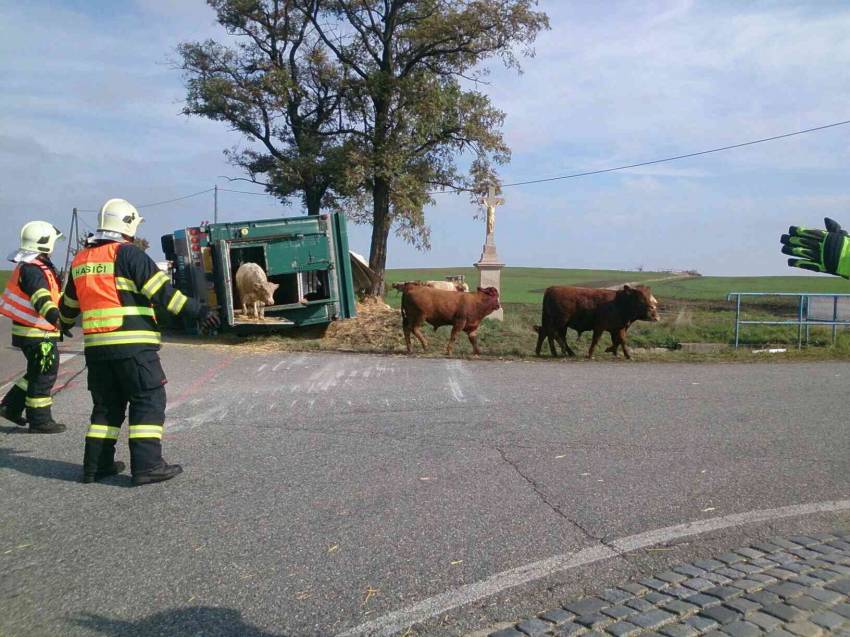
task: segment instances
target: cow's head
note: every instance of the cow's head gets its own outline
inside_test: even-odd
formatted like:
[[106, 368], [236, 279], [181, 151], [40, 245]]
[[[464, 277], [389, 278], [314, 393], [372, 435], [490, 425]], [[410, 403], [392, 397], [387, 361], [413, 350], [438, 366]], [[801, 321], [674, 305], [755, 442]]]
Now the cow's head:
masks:
[[271, 306], [275, 305], [274, 296], [274, 292], [279, 288], [279, 284], [267, 282], [263, 283], [263, 291], [265, 292], [265, 296], [262, 300], [267, 306]]
[[630, 320], [642, 320], [655, 322], [659, 320], [658, 311], [658, 303], [656, 299], [652, 294], [650, 288], [646, 286], [640, 285], [633, 287], [625, 284], [622, 289], [617, 292], [616, 297], [616, 302], [623, 312], [626, 318]]
[[499, 297], [499, 291], [494, 287], [490, 287], [484, 288], [478, 287], [477, 291], [482, 299], [484, 306], [488, 313], [492, 312], [500, 308]]

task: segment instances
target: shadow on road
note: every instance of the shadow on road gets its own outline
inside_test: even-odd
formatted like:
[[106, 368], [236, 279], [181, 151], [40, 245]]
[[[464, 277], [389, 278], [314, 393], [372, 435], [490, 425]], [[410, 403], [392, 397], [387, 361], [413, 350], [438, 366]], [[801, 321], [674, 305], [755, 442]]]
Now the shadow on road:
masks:
[[244, 622], [239, 611], [227, 608], [200, 606], [189, 608], [164, 611], [139, 620], [129, 621], [114, 619], [92, 614], [88, 614], [73, 620], [80, 626], [109, 637], [145, 637], [153, 635], [165, 637], [183, 637], [190, 636], [219, 637], [231, 636], [248, 637], [286, 637], [279, 633], [269, 633]]
[[8, 468], [18, 472], [44, 478], [74, 482], [79, 482], [82, 470], [82, 465], [63, 461], [39, 458], [22, 455], [30, 452], [0, 448], [0, 468]]

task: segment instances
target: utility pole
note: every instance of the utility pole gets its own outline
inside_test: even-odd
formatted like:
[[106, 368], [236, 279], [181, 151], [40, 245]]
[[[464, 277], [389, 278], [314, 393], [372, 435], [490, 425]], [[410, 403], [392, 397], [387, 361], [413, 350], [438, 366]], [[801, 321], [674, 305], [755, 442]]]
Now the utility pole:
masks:
[[64, 284], [67, 280], [68, 270], [72, 248], [76, 248], [77, 246], [79, 230], [78, 219], [78, 211], [75, 206], [72, 210], [72, 215], [69, 233], [67, 240], [67, 246], [65, 262], [62, 272], [60, 273]]
[[214, 223], [217, 223], [218, 219], [218, 189], [217, 184], [214, 187]]

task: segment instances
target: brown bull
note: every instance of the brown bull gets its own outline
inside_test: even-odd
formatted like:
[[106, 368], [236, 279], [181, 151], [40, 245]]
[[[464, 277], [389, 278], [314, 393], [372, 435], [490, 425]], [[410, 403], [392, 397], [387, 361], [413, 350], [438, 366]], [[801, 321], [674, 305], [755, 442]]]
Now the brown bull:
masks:
[[453, 343], [459, 331], [463, 331], [467, 333], [475, 355], [480, 355], [477, 339], [477, 330], [482, 319], [500, 307], [497, 288], [478, 288], [476, 292], [466, 292], [443, 290], [417, 285], [409, 285], [404, 288], [401, 305], [404, 336], [408, 353], [412, 353], [411, 334], [412, 332], [425, 350], [428, 346], [420, 328], [425, 321], [433, 326], [435, 331], [441, 326], [452, 325], [446, 354], [451, 355]]
[[657, 302], [649, 287], [624, 285], [620, 290], [613, 290], [560, 286], [553, 286], [546, 289], [543, 301], [541, 326], [534, 326], [538, 334], [536, 354], [540, 356], [543, 340], [547, 338], [552, 356], [557, 356], [553, 341], [558, 340], [563, 355], [575, 356], [575, 352], [567, 345], [566, 332], [569, 327], [579, 332], [592, 331], [593, 337], [587, 357], [591, 358], [603, 332], [607, 331], [611, 334], [612, 346], [606, 349], [616, 356], [618, 347], [622, 347], [625, 357], [631, 358], [626, 342], [626, 330], [635, 320], [658, 321]]

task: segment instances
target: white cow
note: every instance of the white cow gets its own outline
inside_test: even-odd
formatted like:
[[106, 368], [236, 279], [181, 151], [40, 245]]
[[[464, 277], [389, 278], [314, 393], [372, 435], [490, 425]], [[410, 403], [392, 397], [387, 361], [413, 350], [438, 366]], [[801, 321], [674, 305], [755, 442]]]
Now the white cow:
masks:
[[275, 304], [273, 296], [279, 285], [268, 281], [266, 274], [259, 265], [250, 262], [241, 264], [236, 273], [235, 281], [244, 315], [249, 316], [247, 305], [252, 305], [253, 316], [264, 321], [264, 308]]
[[469, 286], [465, 283], [449, 281], [428, 280], [430, 281], [411, 281], [396, 283], [391, 286], [395, 289], [403, 292], [406, 286], [415, 285], [450, 291], [469, 292]]

